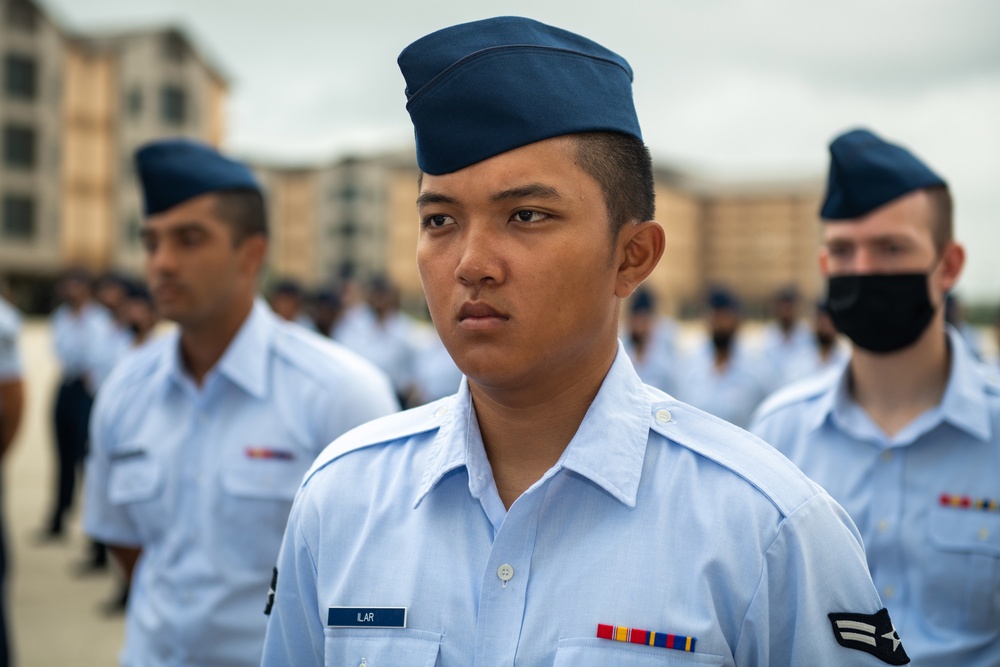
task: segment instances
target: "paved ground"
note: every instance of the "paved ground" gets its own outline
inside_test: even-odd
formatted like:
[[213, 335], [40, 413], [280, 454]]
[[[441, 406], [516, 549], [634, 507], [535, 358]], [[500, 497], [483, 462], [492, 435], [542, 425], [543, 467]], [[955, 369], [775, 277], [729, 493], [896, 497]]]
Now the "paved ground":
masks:
[[103, 616], [97, 607], [113, 593], [114, 583], [111, 573], [82, 579], [73, 575], [72, 566], [84, 557], [86, 543], [76, 520], [72, 523], [69, 537], [62, 543], [38, 545], [34, 539], [46, 513], [51, 492], [54, 449], [51, 438], [52, 400], [57, 375], [48, 328], [39, 322], [28, 322], [21, 340], [28, 394], [27, 413], [11, 453], [4, 463], [5, 529], [13, 570], [8, 573], [10, 590], [9, 617], [13, 631], [17, 664], [21, 667], [107, 667], [117, 664], [116, 657], [122, 638], [122, 618]]

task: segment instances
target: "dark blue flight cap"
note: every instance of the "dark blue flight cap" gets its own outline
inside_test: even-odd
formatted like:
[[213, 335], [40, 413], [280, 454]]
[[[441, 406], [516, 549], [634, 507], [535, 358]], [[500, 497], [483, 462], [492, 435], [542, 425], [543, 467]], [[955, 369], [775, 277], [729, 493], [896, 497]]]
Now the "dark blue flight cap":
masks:
[[819, 216], [826, 221], [854, 219], [864, 216], [877, 208], [913, 191], [936, 186], [946, 186], [945, 181], [905, 148], [885, 141], [868, 130], [857, 129], [838, 136], [829, 147], [831, 158], [826, 196]]
[[639, 287], [634, 294], [630, 306], [630, 311], [632, 314], [643, 313], [652, 313], [655, 309], [655, 297], [653, 293], [644, 287]]
[[728, 310], [739, 311], [740, 305], [738, 298], [726, 289], [719, 287], [715, 287], [709, 291], [707, 299], [707, 304], [710, 310]]
[[152, 142], [145, 145], [136, 152], [136, 161], [145, 199], [145, 215], [152, 215], [162, 212], [197, 196], [211, 192], [231, 190], [250, 190], [261, 192], [261, 188], [248, 166], [223, 156], [210, 146], [186, 138], [172, 138]]
[[499, 17], [445, 28], [419, 39], [403, 50], [397, 60], [406, 82], [407, 109], [414, 123], [418, 165], [424, 173], [439, 175], [453, 172], [512, 149], [557, 136], [590, 131], [615, 131], [642, 138], [631, 92], [632, 70], [621, 56], [582, 36], [529, 19], [517, 17]]

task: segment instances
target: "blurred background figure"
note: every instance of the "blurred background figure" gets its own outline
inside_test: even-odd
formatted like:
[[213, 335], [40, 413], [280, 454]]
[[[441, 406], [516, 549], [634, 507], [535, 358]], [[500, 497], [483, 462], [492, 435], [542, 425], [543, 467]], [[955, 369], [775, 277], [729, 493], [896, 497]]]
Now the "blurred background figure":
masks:
[[61, 368], [62, 376], [55, 403], [56, 477], [51, 513], [40, 535], [42, 541], [63, 538], [65, 518], [73, 503], [77, 476], [85, 455], [88, 436], [88, 424], [95, 390], [94, 382], [103, 377], [105, 353], [100, 347], [113, 335], [113, 320], [107, 309], [94, 300], [89, 273], [79, 269], [73, 269], [64, 273], [59, 285], [62, 303], [53, 314], [51, 323], [56, 355]]
[[417, 351], [414, 366], [414, 376], [413, 387], [407, 407], [412, 407], [437, 400], [456, 393], [459, 388], [463, 375], [447, 351], [433, 327], [425, 333]]
[[273, 311], [282, 318], [288, 321], [294, 322], [309, 329], [315, 329], [314, 324], [303, 308], [304, 293], [302, 287], [297, 281], [290, 279], [282, 279], [277, 282], [271, 291], [269, 302]]
[[125, 301], [124, 306], [125, 313], [124, 319], [132, 335], [132, 348], [138, 347], [144, 344], [153, 337], [159, 318], [149, 290], [144, 285], [134, 284], [130, 287], [128, 296]]
[[[125, 286], [125, 293], [118, 307], [119, 323], [126, 333], [124, 338], [125, 344], [118, 347], [115, 356], [110, 360], [112, 368], [134, 349], [140, 347], [153, 338], [159, 319], [150, 292], [145, 286], [135, 282], [128, 282]], [[108, 615], [123, 614], [126, 608], [130, 589], [129, 583], [119, 571], [117, 578], [116, 589], [110, 598], [100, 605], [101, 611]], [[107, 547], [101, 543], [91, 539], [90, 557], [77, 568], [81, 574], [108, 569]]]
[[741, 315], [739, 300], [727, 290], [716, 288], [709, 293], [705, 321], [709, 338], [682, 361], [675, 392], [677, 398], [745, 429], [754, 410], [768, 393], [768, 382], [763, 379], [759, 360], [743, 343], [740, 337]]
[[809, 377], [832, 368], [840, 368], [849, 358], [849, 348], [842, 341], [830, 316], [829, 310], [825, 303], [817, 304], [814, 315], [812, 330], [808, 344], [796, 352], [794, 357], [786, 363], [786, 373], [783, 377], [782, 385]]
[[341, 314], [330, 334], [333, 339], [343, 344], [345, 340], [355, 338], [371, 327], [373, 315], [363, 286], [353, 275], [346, 273], [341, 276], [339, 291], [341, 303]]
[[400, 310], [400, 296], [398, 288], [387, 277], [376, 277], [371, 281], [368, 291], [368, 315], [361, 315], [356, 309], [353, 316], [345, 311], [345, 317], [353, 317], [351, 323], [339, 329], [340, 336], [337, 340], [345, 346], [373, 363], [389, 377], [401, 405], [409, 405], [414, 387], [414, 368], [419, 348], [420, 335], [415, 322]]
[[979, 333], [967, 320], [964, 304], [952, 293], [947, 295], [945, 303], [945, 322], [956, 329], [967, 344], [975, 357], [981, 360], [984, 359], [983, 350], [983, 342]]
[[7, 627], [7, 588], [6, 584], [7, 558], [4, 512], [3, 481], [3, 460], [16, 434], [21, 421], [24, 403], [24, 390], [18, 340], [21, 327], [21, 315], [0, 295], [0, 667], [5, 667], [10, 664], [10, 648]]
[[648, 288], [640, 287], [635, 291], [628, 305], [624, 330], [619, 337], [637, 373], [644, 383], [655, 387], [670, 394], [674, 393], [675, 378], [677, 326], [672, 320], [665, 318], [657, 318], [655, 296]]
[[763, 360], [768, 366], [774, 385], [771, 389], [777, 388], [785, 379], [794, 373], [793, 365], [798, 358], [812, 350], [814, 337], [809, 325], [799, 318], [800, 295], [796, 286], [790, 285], [781, 289], [775, 294], [772, 304], [773, 321], [767, 324], [762, 334], [762, 352]]
[[313, 326], [317, 332], [327, 337], [331, 337], [343, 314], [343, 308], [342, 301], [338, 293], [334, 289], [323, 288], [316, 292], [312, 300], [312, 318]]

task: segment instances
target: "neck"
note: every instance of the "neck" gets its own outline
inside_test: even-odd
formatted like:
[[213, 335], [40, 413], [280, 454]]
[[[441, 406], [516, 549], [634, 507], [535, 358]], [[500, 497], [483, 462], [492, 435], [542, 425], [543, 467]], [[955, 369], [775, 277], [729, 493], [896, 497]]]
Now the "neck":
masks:
[[608, 344], [607, 350], [594, 361], [571, 369], [572, 377], [547, 378], [526, 388], [511, 390], [482, 386], [470, 380], [470, 389], [486, 451], [501, 500], [508, 509], [519, 496], [540, 478], [556, 463], [575, 434], [600, 388], [615, 358], [617, 347]]
[[253, 295], [245, 301], [242, 300], [224, 313], [204, 323], [182, 325], [180, 340], [182, 357], [188, 372], [197, 385], [201, 386], [205, 376], [219, 361], [249, 315], [253, 307]]
[[852, 393], [856, 401], [887, 435], [893, 436], [925, 411], [939, 404], [946, 388], [951, 368], [951, 354], [943, 322], [939, 314], [932, 321], [916, 343], [900, 351], [888, 354], [875, 354], [854, 346], [849, 369]]

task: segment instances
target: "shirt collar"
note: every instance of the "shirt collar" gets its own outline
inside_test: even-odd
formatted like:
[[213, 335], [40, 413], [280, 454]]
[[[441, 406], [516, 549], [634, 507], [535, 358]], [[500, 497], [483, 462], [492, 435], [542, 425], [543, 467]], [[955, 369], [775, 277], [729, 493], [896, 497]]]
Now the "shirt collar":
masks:
[[968, 345], [957, 330], [949, 325], [948, 332], [952, 363], [948, 384], [940, 405], [943, 420], [972, 435], [987, 443], [991, 438], [991, 415], [986, 393], [986, 377]]
[[[944, 420], [982, 441], [989, 441], [991, 434], [991, 419], [985, 391], [986, 379], [970, 349], [957, 330], [948, 325], [947, 333], [951, 355], [951, 365], [948, 381], [940, 405], [917, 420], [923, 422], [925, 417], [930, 418], [930, 428]], [[851, 395], [849, 386], [850, 366], [848, 362], [836, 376], [836, 384], [832, 391], [825, 392], [819, 397], [812, 427], [815, 431], [829, 418], [834, 419], [843, 430], [853, 430], [860, 408]], [[908, 426], [902, 433], [909, 431]]]
[[[635, 506], [649, 432], [651, 400], [619, 341], [617, 355], [596, 396], [577, 431], [557, 463], [544, 477], [550, 476], [561, 469], [570, 470], [586, 478], [630, 508]], [[434, 442], [415, 503], [419, 505], [422, 500], [447, 473], [463, 466], [468, 470], [470, 495], [479, 499], [492, 483], [492, 471], [484, 449], [467, 380], [463, 379], [459, 391], [454, 397]]]
[[[268, 382], [269, 355], [264, 353], [270, 346], [277, 324], [276, 317], [262, 300], [256, 298], [250, 312], [226, 350], [209, 375], [222, 375], [254, 397], [263, 398], [267, 396]], [[161, 377], [168, 378], [184, 387], [191, 382], [184, 365], [180, 347], [180, 332], [171, 332], [172, 339], [166, 342], [169, 351], [165, 356], [160, 368]]]

